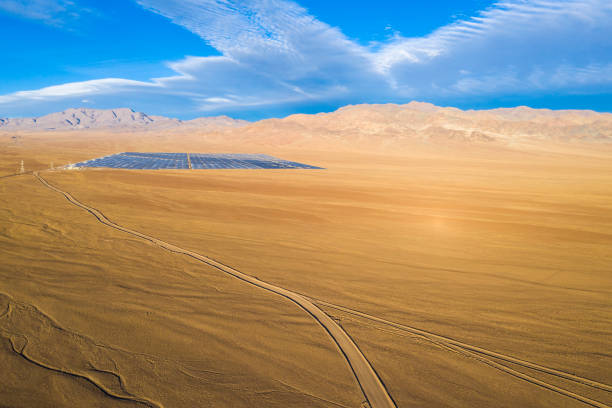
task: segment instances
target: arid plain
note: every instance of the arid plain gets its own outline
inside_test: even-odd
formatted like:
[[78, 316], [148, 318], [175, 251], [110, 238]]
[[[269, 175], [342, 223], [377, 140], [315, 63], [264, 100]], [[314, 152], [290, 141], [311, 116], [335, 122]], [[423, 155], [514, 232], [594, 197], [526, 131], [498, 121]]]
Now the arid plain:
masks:
[[[167, 250], [146, 240], [110, 227], [41, 182], [31, 171], [119, 225], [222, 262], [250, 276], [306, 296], [345, 329], [368, 360], [398, 407], [606, 407], [612, 405], [612, 116], [592, 113], [535, 111], [524, 108], [474, 113], [415, 104], [350, 107], [330, 115], [300, 115], [223, 130], [161, 129], [128, 132], [115, 130], [3, 131], [0, 136], [0, 213], [0, 405], [13, 407], [76, 406], [360, 407], [368, 404], [349, 364], [330, 336], [309, 314], [286, 298], [260, 289], [188, 256]], [[321, 170], [49, 170], [50, 162], [57, 166], [123, 151], [264, 153], [325, 168]], [[27, 174], [15, 175], [22, 159]]]

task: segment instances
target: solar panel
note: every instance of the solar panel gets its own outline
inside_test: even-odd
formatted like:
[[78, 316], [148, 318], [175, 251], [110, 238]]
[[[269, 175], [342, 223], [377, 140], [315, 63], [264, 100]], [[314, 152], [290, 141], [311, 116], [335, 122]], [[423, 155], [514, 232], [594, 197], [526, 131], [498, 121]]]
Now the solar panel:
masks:
[[74, 164], [73, 167], [95, 167], [129, 169], [214, 169], [323, 169], [319, 167], [296, 162], [279, 159], [265, 154], [245, 154], [227, 153], [221, 154], [199, 153], [177, 153], [155, 152], [123, 152]]

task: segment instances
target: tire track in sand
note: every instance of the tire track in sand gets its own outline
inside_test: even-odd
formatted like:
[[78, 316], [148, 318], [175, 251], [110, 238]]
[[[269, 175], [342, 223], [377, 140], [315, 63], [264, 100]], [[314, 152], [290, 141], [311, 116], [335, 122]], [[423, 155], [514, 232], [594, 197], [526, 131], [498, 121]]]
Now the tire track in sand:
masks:
[[593, 388], [612, 393], [612, 386], [582, 377], [496, 352], [446, 337], [424, 330], [390, 321], [349, 308], [313, 298], [308, 298], [314, 303], [334, 309], [397, 329], [406, 332], [410, 333], [430, 341], [452, 351], [472, 357], [492, 367], [518, 378], [584, 403], [599, 408], [611, 408], [609, 405], [553, 385], [499, 363], [487, 357], [491, 357], [568, 380]]
[[50, 184], [35, 171], [34, 176], [46, 187], [62, 195], [71, 203], [83, 209], [93, 215], [99, 222], [110, 227], [148, 241], [172, 252], [186, 255], [245, 282], [281, 296], [293, 302], [305, 311], [323, 327], [334, 341], [347, 361], [367, 401], [372, 408], [396, 408], [396, 405], [379, 377], [369, 362], [349, 335], [330, 317], [305, 296], [260, 280], [198, 253], [184, 249], [151, 236], [124, 227], [111, 221], [100, 211], [82, 203], [66, 192]]
[[33, 174], [33, 171], [30, 171], [22, 173], [17, 173], [5, 175], [0, 175], [0, 179], [5, 179], [7, 178], [19, 176], [29, 174]]

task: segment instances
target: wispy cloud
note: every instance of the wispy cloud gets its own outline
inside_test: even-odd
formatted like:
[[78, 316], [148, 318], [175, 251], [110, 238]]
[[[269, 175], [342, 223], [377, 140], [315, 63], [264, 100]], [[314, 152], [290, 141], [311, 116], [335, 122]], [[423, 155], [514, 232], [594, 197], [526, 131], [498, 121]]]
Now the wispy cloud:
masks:
[[612, 63], [609, 64], [593, 64], [586, 66], [561, 65], [552, 70], [532, 69], [528, 75], [521, 75], [515, 70], [511, 68], [496, 74], [485, 75], [477, 77], [471, 76], [459, 79], [445, 92], [455, 92], [465, 95], [510, 95], [517, 90], [524, 89], [535, 91], [554, 91], [563, 90], [574, 93], [588, 93], [612, 87]]
[[194, 33], [219, 51], [222, 56], [206, 57], [189, 57], [167, 64], [176, 74], [146, 82], [114, 78], [67, 84], [0, 96], [0, 103], [33, 100], [55, 100], [71, 96], [143, 92], [179, 96], [191, 101], [193, 110], [224, 110], [233, 108], [291, 103], [374, 101], [440, 97], [454, 98], [469, 95], [501, 95], [597, 88], [612, 90], [612, 2], [605, 0], [502, 0], [474, 16], [440, 28], [425, 37], [407, 38], [397, 34], [385, 42], [363, 46], [347, 38], [341, 30], [316, 19], [296, 3], [285, 0], [136, 0], [142, 7], [163, 16]]
[[0, 0], [0, 11], [29, 19], [38, 20], [51, 25], [63, 25], [65, 20], [77, 18], [80, 11], [73, 1], [69, 0]]
[[[337, 29], [315, 19], [297, 4], [282, 0], [226, 1], [204, 0], [169, 1], [163, 0], [138, 0], [139, 4], [166, 17], [193, 32], [222, 53], [224, 57], [190, 58], [170, 66], [183, 75], [188, 75], [208, 97], [225, 98], [227, 94], [241, 95], [245, 99], [261, 99], [266, 95], [273, 101], [289, 98], [316, 99], [341, 85], [364, 79], [363, 73], [371, 70], [370, 51], [350, 41]], [[381, 82], [374, 72], [369, 72], [374, 81]]]
[[81, 97], [87, 95], [96, 95], [121, 92], [123, 90], [133, 90], [136, 88], [148, 88], [162, 86], [158, 83], [152, 82], [151, 83], [117, 78], [108, 78], [104, 79], [69, 83], [42, 88], [37, 90], [25, 91], [20, 91], [0, 96], [0, 103], [10, 103], [25, 99], [28, 100], [40, 101], [65, 98]]
[[[407, 38], [397, 37], [382, 47], [376, 56], [377, 69], [393, 78], [398, 83], [406, 83], [414, 76], [422, 77], [422, 66], [435, 73], [426, 79], [431, 85], [436, 84], [440, 87], [448, 87], [458, 92], [466, 90], [465, 84], [469, 82], [481, 82], [488, 78], [490, 83], [495, 83], [491, 79], [498, 77], [503, 84], [510, 85], [510, 79], [515, 77], [513, 91], [528, 91], [534, 83], [526, 80], [536, 72], [554, 73], [561, 67], [571, 64], [576, 70], [591, 69], [597, 65], [612, 62], [612, 27], [608, 24], [612, 16], [612, 3], [605, 0], [571, 0], [559, 1], [537, 0], [505, 0], [497, 3], [473, 17], [440, 28], [429, 35], [421, 38]], [[571, 79], [567, 78], [566, 84], [571, 85]]]

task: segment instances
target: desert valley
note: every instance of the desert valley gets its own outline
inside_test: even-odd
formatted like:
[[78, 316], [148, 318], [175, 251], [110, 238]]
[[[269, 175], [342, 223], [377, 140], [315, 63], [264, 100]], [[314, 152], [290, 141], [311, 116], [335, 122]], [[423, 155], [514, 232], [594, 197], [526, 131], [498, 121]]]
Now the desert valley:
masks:
[[[249, 122], [219, 117], [182, 121], [125, 110], [75, 109], [37, 118], [0, 121], [0, 407], [129, 406], [184, 407], [610, 407], [612, 401], [612, 114], [573, 110], [555, 111], [522, 107], [475, 111], [414, 102], [404, 105], [353, 105], [331, 112]], [[320, 169], [124, 169], [65, 166], [123, 152], [264, 154]]]

